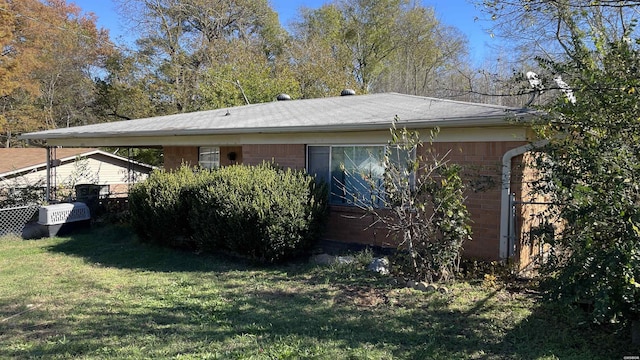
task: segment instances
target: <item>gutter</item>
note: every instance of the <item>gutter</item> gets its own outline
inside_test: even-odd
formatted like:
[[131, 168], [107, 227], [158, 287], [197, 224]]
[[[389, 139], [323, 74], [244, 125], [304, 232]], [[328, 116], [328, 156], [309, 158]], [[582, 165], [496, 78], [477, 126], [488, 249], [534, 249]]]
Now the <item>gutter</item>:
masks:
[[514, 157], [522, 155], [527, 152], [544, 146], [548, 144], [548, 140], [543, 140], [525, 145], [509, 150], [503, 155], [502, 162], [502, 179], [500, 227], [500, 239], [499, 237], [500, 249], [499, 254], [501, 260], [506, 260], [515, 254], [511, 239], [514, 237], [510, 234], [513, 230], [509, 221], [511, 189], [511, 172], [512, 174], [511, 162]]

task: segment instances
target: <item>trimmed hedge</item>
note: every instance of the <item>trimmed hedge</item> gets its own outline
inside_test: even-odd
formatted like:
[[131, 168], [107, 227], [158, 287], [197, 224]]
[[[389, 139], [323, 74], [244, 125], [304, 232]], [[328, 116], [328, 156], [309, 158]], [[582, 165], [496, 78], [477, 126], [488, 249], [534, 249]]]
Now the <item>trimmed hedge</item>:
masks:
[[142, 241], [170, 247], [183, 248], [191, 248], [195, 245], [190, 239], [190, 227], [188, 219], [185, 215], [189, 210], [188, 204], [183, 201], [184, 189], [196, 183], [202, 175], [185, 166], [183, 166], [177, 170], [172, 172], [162, 170], [154, 171], [147, 180], [134, 185], [129, 193], [129, 205], [131, 217], [132, 227]]
[[[273, 263], [284, 261], [308, 252], [319, 235], [327, 215], [326, 187], [317, 185], [312, 177], [300, 171], [280, 170], [267, 163], [256, 166], [237, 165], [210, 171], [197, 171], [184, 167], [173, 173], [161, 172], [154, 173], [147, 181], [135, 187], [130, 198], [134, 228], [144, 240], [170, 246], [188, 246], [207, 252], [225, 251], [263, 262]], [[138, 224], [144, 220], [149, 224]], [[158, 199], [149, 199], [159, 195]], [[142, 210], [146, 214], [138, 214]]]

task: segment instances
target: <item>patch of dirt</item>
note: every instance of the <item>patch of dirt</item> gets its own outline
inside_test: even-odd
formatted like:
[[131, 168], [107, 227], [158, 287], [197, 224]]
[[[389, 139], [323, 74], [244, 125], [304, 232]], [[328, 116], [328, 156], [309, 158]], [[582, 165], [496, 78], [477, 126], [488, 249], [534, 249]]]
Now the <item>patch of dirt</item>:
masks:
[[349, 286], [345, 286], [339, 290], [335, 298], [335, 302], [339, 304], [348, 304], [360, 307], [376, 307], [388, 303], [389, 300], [384, 291], [372, 288]]

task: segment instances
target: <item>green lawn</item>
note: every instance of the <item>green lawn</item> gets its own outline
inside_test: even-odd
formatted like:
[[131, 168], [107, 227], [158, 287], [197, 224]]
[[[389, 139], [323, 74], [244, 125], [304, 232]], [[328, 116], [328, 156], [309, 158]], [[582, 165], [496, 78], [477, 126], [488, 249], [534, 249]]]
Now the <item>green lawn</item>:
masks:
[[225, 258], [170, 251], [138, 243], [127, 228], [104, 227], [72, 237], [25, 241], [15, 238], [0, 238], [0, 358], [110, 358], [249, 359], [455, 359], [468, 358], [489, 359], [518, 358], [571, 359], [622, 359], [624, 355], [640, 355], [640, 349], [630, 347], [627, 329], [593, 327], [588, 324], [579, 311], [568, 313], [538, 301], [532, 292], [485, 288], [479, 283], [460, 283], [450, 286], [449, 294], [425, 293], [393, 287], [387, 279], [351, 266], [323, 268], [301, 263], [277, 267], [259, 267]]

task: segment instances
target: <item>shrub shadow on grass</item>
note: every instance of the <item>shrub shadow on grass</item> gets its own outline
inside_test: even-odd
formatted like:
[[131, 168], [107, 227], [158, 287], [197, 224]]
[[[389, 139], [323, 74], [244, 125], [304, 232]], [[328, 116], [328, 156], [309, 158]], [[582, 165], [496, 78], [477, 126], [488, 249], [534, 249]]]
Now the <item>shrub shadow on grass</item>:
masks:
[[[505, 334], [501, 324], [490, 321], [486, 316], [491, 307], [489, 299], [482, 305], [466, 311], [452, 310], [446, 307], [446, 296], [433, 294], [414, 304], [363, 306], [334, 301], [339, 297], [330, 289], [283, 288], [277, 289], [253, 289], [242, 293], [226, 290], [214, 295], [193, 293], [186, 297], [184, 292], [174, 299], [171, 306], [152, 304], [161, 295], [154, 291], [141, 291], [135, 295], [148, 300], [146, 305], [134, 304], [113, 310], [100, 299], [87, 300], [73, 317], [37, 324], [35, 316], [46, 317], [47, 313], [33, 314], [32, 324], [22, 324], [29, 329], [44, 329], [47, 334], [58, 334], [49, 340], [27, 349], [3, 349], [0, 355], [10, 357], [56, 356], [63, 357], [108, 355], [117, 357], [125, 355], [159, 357], [170, 357], [190, 354], [199, 356], [210, 353], [229, 358], [246, 357], [265, 358], [278, 357], [278, 348], [287, 345], [294, 355], [321, 358], [340, 357], [356, 349], [370, 349], [370, 355], [376, 358], [448, 359], [453, 358], [529, 358], [596, 359], [621, 358], [623, 343], [611, 343], [610, 338], [599, 339], [576, 328], [570, 316], [544, 316], [536, 312]], [[141, 342], [151, 346], [141, 350], [126, 349]], [[563, 317], [566, 321], [555, 322]], [[589, 341], [603, 341], [595, 344]]]
[[94, 228], [65, 237], [66, 241], [61, 242], [48, 248], [50, 252], [61, 253], [71, 256], [80, 257], [93, 264], [124, 269], [135, 269], [152, 271], [169, 272], [213, 271], [218, 272], [233, 270], [240, 270], [252, 267], [250, 263], [241, 259], [227, 257], [220, 255], [198, 254], [191, 252], [161, 247], [140, 242], [129, 226], [103, 226]]

